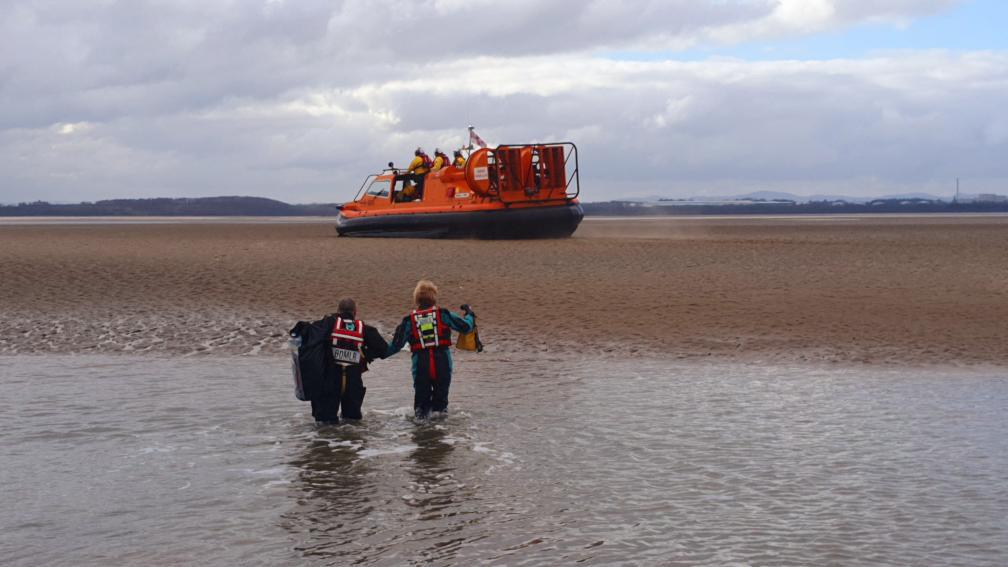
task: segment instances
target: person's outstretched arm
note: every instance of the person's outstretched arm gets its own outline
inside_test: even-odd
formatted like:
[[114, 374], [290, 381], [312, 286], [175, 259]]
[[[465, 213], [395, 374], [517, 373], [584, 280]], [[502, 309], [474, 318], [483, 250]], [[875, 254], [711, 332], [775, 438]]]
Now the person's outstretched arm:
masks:
[[407, 343], [409, 335], [411, 322], [408, 316], [403, 320], [396, 329], [391, 342], [386, 351], [385, 358], [389, 357], [399, 352]]
[[443, 317], [446, 324], [452, 329], [460, 333], [467, 333], [471, 332], [474, 326], [475, 318], [471, 311], [462, 316], [456, 314], [447, 309], [443, 309]]
[[368, 325], [364, 325], [364, 352], [367, 362], [370, 362], [377, 358], [385, 358], [387, 354], [388, 345], [377, 329]]

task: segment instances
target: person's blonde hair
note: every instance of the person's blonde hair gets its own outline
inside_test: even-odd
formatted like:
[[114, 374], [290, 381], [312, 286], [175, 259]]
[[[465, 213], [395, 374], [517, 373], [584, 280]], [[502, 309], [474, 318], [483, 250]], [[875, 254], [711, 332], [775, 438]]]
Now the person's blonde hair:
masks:
[[434, 306], [437, 301], [438, 288], [434, 283], [428, 280], [419, 280], [413, 292], [413, 299], [415, 304], [421, 308], [429, 308]]

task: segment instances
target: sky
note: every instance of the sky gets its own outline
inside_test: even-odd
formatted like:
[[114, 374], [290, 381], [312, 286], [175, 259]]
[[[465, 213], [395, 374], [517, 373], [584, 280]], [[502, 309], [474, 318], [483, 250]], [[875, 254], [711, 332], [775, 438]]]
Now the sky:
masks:
[[450, 150], [466, 144], [469, 124], [490, 144], [572, 140], [578, 146], [582, 200], [597, 201], [654, 195], [672, 197], [728, 195], [759, 191], [866, 196], [922, 192], [950, 197], [959, 176], [965, 193], [1008, 191], [1008, 2], [997, 0], [527, 0], [329, 0], [170, 0], [0, 1], [0, 204], [27, 201], [73, 202], [117, 198], [253, 195], [297, 203], [347, 201], [353, 197], [364, 178], [390, 161], [405, 166], [417, 146]]

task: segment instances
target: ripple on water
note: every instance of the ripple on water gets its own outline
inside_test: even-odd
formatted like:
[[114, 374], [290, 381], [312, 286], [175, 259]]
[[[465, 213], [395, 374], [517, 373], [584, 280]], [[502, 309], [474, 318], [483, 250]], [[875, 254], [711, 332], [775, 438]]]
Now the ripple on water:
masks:
[[0, 357], [0, 436], [6, 455], [2, 471], [6, 505], [0, 515], [5, 563], [224, 563], [253, 562], [466, 563], [475, 558], [506, 564], [570, 562], [685, 564], [1004, 564], [1008, 558], [1008, 486], [1003, 476], [1008, 467], [1007, 383], [1005, 370], [837, 368], [683, 364], [659, 360], [623, 362], [541, 359], [520, 361], [460, 355], [449, 414], [427, 422], [413, 419], [406, 357], [377, 364], [369, 375], [364, 421], [316, 428], [305, 405], [292, 400], [286, 360], [228, 358]]

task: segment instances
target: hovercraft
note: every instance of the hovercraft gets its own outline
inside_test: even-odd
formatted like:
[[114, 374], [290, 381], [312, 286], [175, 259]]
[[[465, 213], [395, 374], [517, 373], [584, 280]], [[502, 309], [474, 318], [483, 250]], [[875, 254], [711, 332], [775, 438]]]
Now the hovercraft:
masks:
[[427, 173], [420, 191], [412, 199], [405, 196], [409, 175], [397, 169], [391, 168], [367, 177], [352, 202], [341, 205], [336, 227], [339, 236], [514, 239], [570, 237], [583, 218], [583, 210], [578, 201], [579, 181], [576, 145], [569, 142], [501, 146], [481, 149], [471, 152], [463, 167], [451, 166]]

